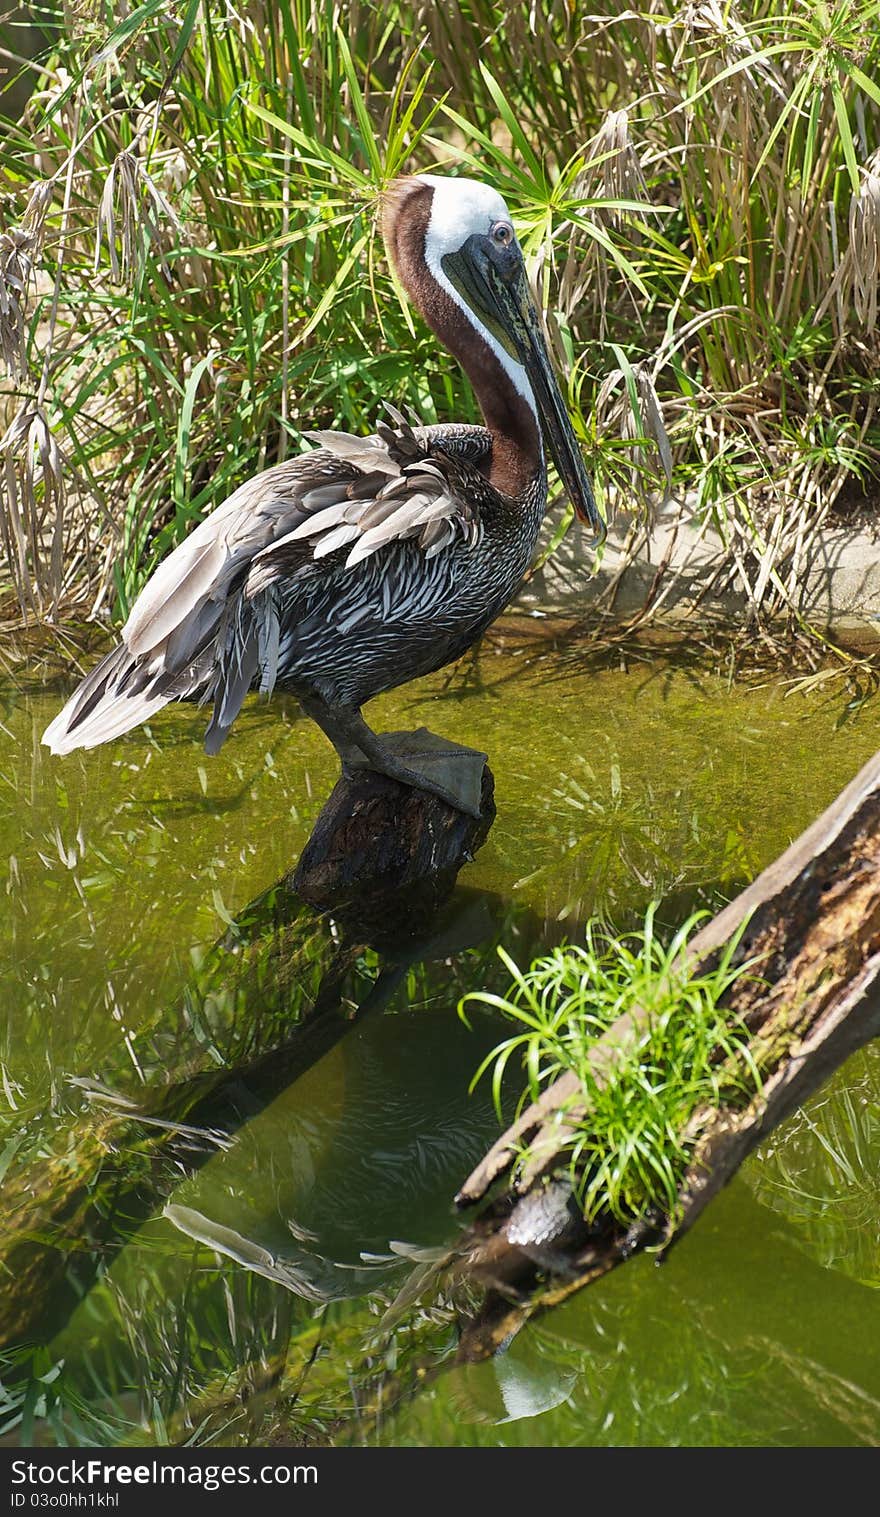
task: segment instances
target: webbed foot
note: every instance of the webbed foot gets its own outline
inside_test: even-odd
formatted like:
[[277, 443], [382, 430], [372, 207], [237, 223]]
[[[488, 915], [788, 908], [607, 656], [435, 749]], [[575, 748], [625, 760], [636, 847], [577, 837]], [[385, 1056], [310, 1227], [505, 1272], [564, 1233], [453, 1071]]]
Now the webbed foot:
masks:
[[423, 727], [416, 730], [376, 734], [367, 757], [349, 759], [345, 767], [351, 769], [368, 767], [399, 781], [437, 796], [464, 813], [478, 819], [481, 815], [482, 780], [487, 758], [486, 753], [446, 740]]

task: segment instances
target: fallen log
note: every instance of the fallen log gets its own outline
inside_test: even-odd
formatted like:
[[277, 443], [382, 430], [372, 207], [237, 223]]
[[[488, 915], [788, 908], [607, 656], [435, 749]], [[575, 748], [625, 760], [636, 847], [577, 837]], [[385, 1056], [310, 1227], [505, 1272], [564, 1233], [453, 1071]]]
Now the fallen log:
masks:
[[[569, 1296], [649, 1244], [667, 1251], [689, 1228], [758, 1142], [829, 1077], [848, 1055], [880, 1032], [880, 757], [878, 753], [804, 834], [692, 939], [687, 950], [695, 972], [710, 971], [737, 930], [743, 928], [733, 962], [756, 961], [755, 973], [735, 980], [723, 1004], [748, 1027], [752, 1049], [766, 1075], [759, 1093], [747, 1106], [701, 1110], [694, 1124], [695, 1142], [676, 1205], [666, 1215], [650, 1214], [627, 1228], [609, 1218], [589, 1227], [576, 1206], [564, 1146], [574, 1127], [589, 1123], [589, 1109], [573, 1074], [563, 1075], [503, 1134], [464, 1183], [455, 1199], [460, 1208], [481, 1204], [485, 1208], [460, 1245], [469, 1272], [488, 1286], [486, 1297], [462, 1336], [460, 1357], [477, 1359], [492, 1351], [534, 1312]], [[638, 1012], [620, 1018], [596, 1044], [589, 1057], [598, 1080], [606, 1079], [645, 1019]]]

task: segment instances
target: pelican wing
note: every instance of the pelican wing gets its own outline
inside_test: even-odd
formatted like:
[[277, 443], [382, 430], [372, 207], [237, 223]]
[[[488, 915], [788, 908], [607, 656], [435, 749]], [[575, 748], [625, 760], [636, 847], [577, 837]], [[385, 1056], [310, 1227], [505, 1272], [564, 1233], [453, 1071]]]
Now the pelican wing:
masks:
[[[99, 745], [143, 722], [171, 700], [196, 696], [214, 699], [214, 715], [206, 746], [218, 748], [260, 670], [265, 690], [274, 684], [279, 635], [276, 609], [262, 592], [286, 576], [319, 573], [325, 559], [352, 567], [388, 545], [413, 537], [430, 558], [458, 538], [475, 541], [479, 524], [459, 481], [464, 472], [483, 461], [491, 444], [482, 428], [442, 428], [442, 446], [433, 441], [440, 429], [414, 429], [394, 412], [395, 427], [380, 425], [375, 436], [360, 438], [334, 432], [312, 434], [318, 448], [274, 467], [247, 481], [190, 533], [159, 566], [136, 600], [117, 647], [93, 670], [44, 733], [43, 740], [56, 754]], [[263, 615], [255, 618], [252, 610], [259, 596]]]
[[435, 441], [434, 429], [420, 429], [419, 436], [398, 412], [393, 412], [396, 428], [380, 425], [376, 435], [365, 440], [334, 432], [311, 433], [327, 455], [355, 465], [359, 474], [349, 481], [341, 477], [308, 497], [309, 514], [255, 555], [254, 566], [248, 576], [248, 593], [256, 593], [274, 580], [298, 570], [308, 558], [317, 561], [344, 550], [344, 566], [351, 568], [391, 544], [413, 538], [431, 559], [459, 537], [470, 543], [476, 540], [480, 523], [467, 486], [467, 474], [488, 457], [492, 442], [483, 428], [459, 427], [436, 429], [443, 441]]
[[43, 741], [56, 754], [97, 746], [143, 722], [171, 700], [192, 695], [209, 682], [218, 638], [223, 642], [231, 608], [255, 556], [273, 539], [284, 535], [309, 513], [308, 497], [342, 475], [346, 481], [356, 475], [355, 467], [318, 450], [269, 469], [242, 485], [163, 560], [141, 592], [122, 631], [122, 642], [92, 671], [43, 734]]

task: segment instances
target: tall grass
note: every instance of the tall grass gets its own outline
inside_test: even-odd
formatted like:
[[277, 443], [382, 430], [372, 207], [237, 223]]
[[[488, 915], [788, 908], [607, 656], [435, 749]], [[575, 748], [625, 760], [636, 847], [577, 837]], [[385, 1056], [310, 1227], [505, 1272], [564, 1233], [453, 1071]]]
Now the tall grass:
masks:
[[294, 0], [147, 0], [134, 7], [67, 0], [41, 59], [37, 90], [0, 149], [0, 349], [9, 377], [0, 391], [0, 554], [9, 607], [31, 620], [123, 612], [159, 556], [247, 475], [298, 448], [299, 431], [317, 425], [369, 431], [384, 397], [412, 406], [427, 420], [475, 415], [461, 377], [399, 301], [374, 230], [377, 196], [396, 173], [441, 165], [490, 178], [508, 198], [517, 220], [574, 414], [608, 510], [641, 505], [627, 543], [634, 552], [659, 493], [686, 499], [699, 527], [724, 536], [728, 574], [744, 588], [756, 615], [799, 608], [806, 553], [846, 484], [866, 484], [879, 465], [877, 281], [880, 276], [880, 6], [873, 0], [763, 0], [623, 8], [457, 0], [438, 6]]

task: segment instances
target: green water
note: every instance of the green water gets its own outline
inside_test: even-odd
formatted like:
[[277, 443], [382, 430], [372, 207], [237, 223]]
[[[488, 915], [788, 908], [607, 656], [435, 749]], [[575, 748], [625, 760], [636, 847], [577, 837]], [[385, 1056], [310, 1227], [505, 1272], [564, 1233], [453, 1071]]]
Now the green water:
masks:
[[453, 1354], [463, 1299], [432, 1278], [430, 1253], [456, 1236], [450, 1196], [498, 1131], [487, 1090], [467, 1093], [471, 1074], [500, 1033], [489, 1014], [462, 1025], [454, 1009], [466, 989], [506, 986], [495, 945], [526, 961], [601, 910], [626, 929], [656, 895], [669, 927], [697, 904], [714, 908], [787, 846], [879, 746], [876, 705], [850, 711], [839, 687], [786, 697], [785, 686], [739, 687], [690, 665], [646, 657], [612, 670], [575, 649], [534, 642], [520, 649], [485, 646], [476, 661], [376, 702], [368, 714], [378, 728], [425, 725], [490, 753], [499, 816], [436, 923], [379, 954], [301, 905], [282, 886], [335, 779], [335, 759], [321, 735], [291, 707], [251, 705], [219, 759], [206, 760], [199, 745], [205, 714], [180, 707], [107, 749], [56, 760], [39, 747], [39, 736], [67, 686], [25, 677], [0, 686], [0, 866], [7, 870], [0, 937], [4, 1298], [0, 1306], [9, 1398], [0, 1423], [7, 1441], [306, 1440], [555, 1444], [874, 1444], [880, 1434], [880, 1057], [864, 1049], [756, 1154], [661, 1269], [643, 1256], [533, 1325], [494, 1361], [435, 1373]]

